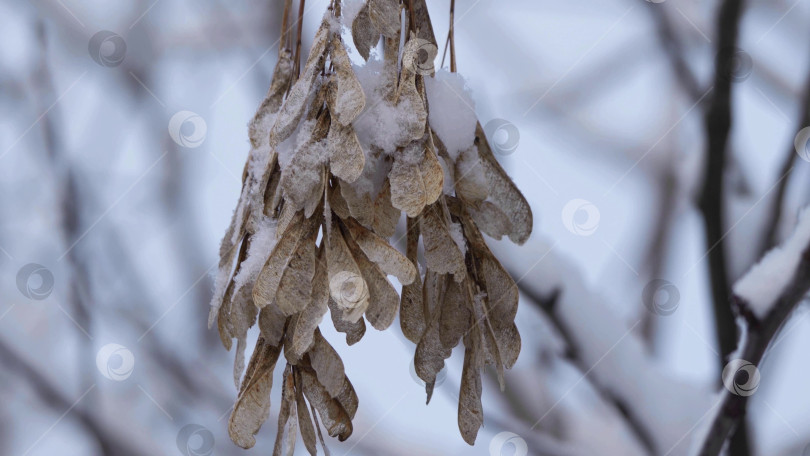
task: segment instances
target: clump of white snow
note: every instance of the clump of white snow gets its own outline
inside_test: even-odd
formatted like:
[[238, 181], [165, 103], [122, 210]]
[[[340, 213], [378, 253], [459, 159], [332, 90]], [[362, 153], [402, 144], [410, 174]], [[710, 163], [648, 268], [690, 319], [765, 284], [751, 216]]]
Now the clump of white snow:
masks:
[[344, 0], [341, 5], [341, 21], [342, 25], [348, 29], [351, 29], [352, 24], [359, 12], [365, 4], [365, 1], [361, 0]]
[[276, 236], [276, 221], [266, 216], [260, 223], [256, 231], [251, 238], [247, 256], [240, 266], [239, 272], [234, 278], [235, 292], [247, 284], [253, 283], [270, 254], [273, 250], [277, 241]]
[[457, 73], [451, 73], [445, 70], [438, 70], [433, 77], [424, 77], [429, 109], [429, 123], [447, 149], [449, 156], [455, 161], [459, 154], [473, 145], [477, 121], [471, 92], [463, 77]]
[[449, 231], [451, 236], [453, 240], [456, 244], [459, 250], [462, 254], [466, 254], [466, 243], [461, 224], [456, 222], [451, 222], [449, 226]]
[[792, 279], [801, 259], [802, 254], [810, 244], [810, 208], [805, 208], [800, 215], [796, 229], [789, 239], [780, 246], [771, 250], [734, 285], [733, 290], [736, 295], [744, 299], [749, 307], [757, 317], [762, 318], [766, 316]]
[[[388, 98], [392, 87], [387, 85], [393, 75], [386, 74], [386, 70], [382, 59], [372, 56], [363, 66], [352, 66], [363, 89], [366, 100], [366, 107], [353, 123], [356, 133], [361, 144], [367, 152], [370, 145], [374, 145], [390, 155], [394, 153], [398, 147], [404, 146], [411, 142], [409, 133], [418, 120], [416, 112], [409, 99], [401, 98], [398, 104], [394, 106]], [[425, 128], [423, 123], [420, 128]]]

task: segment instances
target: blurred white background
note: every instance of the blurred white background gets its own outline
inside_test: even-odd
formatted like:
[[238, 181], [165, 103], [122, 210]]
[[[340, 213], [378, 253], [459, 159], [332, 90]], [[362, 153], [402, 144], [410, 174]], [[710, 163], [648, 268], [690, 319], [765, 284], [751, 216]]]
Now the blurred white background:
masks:
[[[213, 454], [272, 454], [278, 400], [253, 449], [246, 452], [231, 444], [225, 426], [235, 394], [231, 371], [233, 359], [206, 324], [219, 243], [235, 207], [248, 146], [246, 125], [267, 90], [275, 60], [283, 1], [166, 0], [135, 1], [13, 0], [0, 2], [0, 316], [0, 453], [12, 455], [181, 454], [182, 435], [192, 435], [195, 449], [209, 435], [214, 437]], [[523, 289], [517, 321], [524, 347], [502, 394], [493, 375], [484, 376], [485, 425], [474, 448], [463, 443], [456, 424], [456, 403], [461, 367], [459, 352], [449, 362], [447, 377], [427, 407], [423, 388], [409, 372], [414, 349], [395, 325], [385, 333], [370, 329], [359, 344], [347, 348], [343, 335], [324, 323], [324, 334], [339, 352], [361, 400], [353, 436], [345, 442], [327, 439], [334, 455], [490, 455], [494, 436], [511, 431], [527, 442], [529, 454], [646, 454], [613, 398], [635, 390], [643, 416], [658, 417], [654, 428], [672, 428], [673, 455], [686, 453], [720, 379], [703, 223], [695, 201], [701, 187], [706, 140], [703, 99], [713, 82], [718, 1], [575, 0], [570, 2], [477, 0], [457, 2], [455, 20], [458, 67], [473, 91], [480, 123], [502, 118], [518, 126], [519, 148], [498, 158], [530, 201], [536, 221], [532, 238], [523, 246], [488, 240]], [[802, 121], [810, 60], [810, 2], [800, 0], [746, 1], [738, 45], [752, 63], [733, 85], [733, 119], [726, 172], [726, 251], [732, 281], [756, 261], [775, 207], [784, 208], [776, 224], [778, 240], [794, 226], [798, 209], [810, 201], [810, 163], [797, 158], [788, 176], [782, 170]], [[810, 442], [810, 399], [804, 379], [809, 375], [804, 348], [810, 345], [810, 326], [801, 308], [761, 367], [762, 382], [750, 405], [748, 423], [753, 455], [799, 455]], [[565, 341], [535, 301], [547, 298], [563, 282], [578, 320], [593, 335], [596, 364], [568, 356]], [[681, 293], [677, 310], [667, 317], [649, 314], [641, 301], [643, 287], [654, 277], [671, 281]], [[204, 139], [198, 147], [181, 147], [169, 137], [168, 120], [179, 111], [192, 111], [204, 120]], [[600, 215], [594, 235], [580, 236], [566, 228], [562, 209], [574, 198], [589, 201]], [[449, 0], [428, 2], [439, 44], [447, 34]], [[306, 1], [304, 35], [311, 38], [329, 1]], [[105, 30], [120, 36], [126, 51], [108, 39], [101, 49], [108, 67], [93, 60], [91, 37]], [[30, 262], [44, 266], [44, 272], [18, 284], [18, 272]], [[40, 299], [27, 297], [20, 289], [48, 288], [48, 272], [53, 276], [52, 290]], [[643, 346], [644, 365], [637, 365], [620, 344]]]

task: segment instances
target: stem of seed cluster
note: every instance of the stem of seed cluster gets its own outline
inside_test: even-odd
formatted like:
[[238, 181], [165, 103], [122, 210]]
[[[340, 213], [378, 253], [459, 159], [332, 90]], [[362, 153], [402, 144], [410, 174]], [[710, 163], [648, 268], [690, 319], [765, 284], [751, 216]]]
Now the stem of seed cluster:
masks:
[[416, 32], [416, 28], [415, 19], [414, 13], [413, 0], [408, 0], [409, 25], [409, 30]]
[[451, 0], [450, 7], [450, 22], [448, 38], [450, 45], [450, 72], [456, 72], [455, 40], [454, 39], [454, 16], [455, 0]]
[[281, 32], [282, 33], [281, 38], [279, 41], [279, 56], [284, 49], [289, 49], [289, 16], [289, 12], [291, 5], [292, 0], [285, 0], [283, 13], [282, 17]]
[[296, 79], [298, 78], [300, 70], [300, 52], [302, 41], [303, 14], [304, 10], [305, 0], [300, 0], [299, 6], [297, 28], [296, 47], [295, 52], [294, 69], [293, 73]]

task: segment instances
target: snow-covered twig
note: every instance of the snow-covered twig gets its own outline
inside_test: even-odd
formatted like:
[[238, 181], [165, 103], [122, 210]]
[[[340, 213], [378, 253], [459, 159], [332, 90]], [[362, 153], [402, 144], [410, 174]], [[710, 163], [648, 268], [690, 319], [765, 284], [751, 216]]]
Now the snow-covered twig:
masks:
[[[805, 209], [800, 216], [799, 223], [794, 233], [783, 245], [772, 250], [740, 280], [734, 285], [734, 301], [740, 308], [748, 323], [748, 331], [741, 354], [742, 360], [755, 366], [761, 362], [771, 341], [810, 288], [810, 209]], [[706, 456], [719, 454], [726, 440], [745, 415], [749, 394], [737, 394], [730, 388], [724, 394], [721, 408], [710, 428], [707, 438], [703, 445], [699, 455]]]
[[636, 332], [641, 320], [629, 324], [621, 319], [597, 292], [589, 287], [576, 267], [563, 257], [551, 252], [519, 281], [525, 296], [551, 296], [556, 290], [560, 293], [554, 305], [546, 309], [552, 323], [571, 348], [577, 366], [584, 371], [583, 378], [593, 385], [607, 401], [621, 408], [629, 428], [633, 429], [640, 443], [647, 438], [653, 447], [652, 454], [685, 454], [688, 444], [686, 436], [690, 435], [694, 425], [714, 402], [711, 391], [703, 385], [683, 381], [666, 372], [650, 357], [643, 341]]
[[[550, 296], [545, 298], [538, 295], [524, 286], [519, 284], [520, 290], [547, 315], [555, 329], [565, 342], [567, 347], [567, 355], [586, 378], [590, 368], [578, 354], [581, 350], [575, 337], [569, 331], [565, 324], [556, 314], [555, 310], [561, 291], [556, 289]], [[614, 407], [616, 411], [624, 420], [627, 426], [633, 433], [643, 447], [650, 453], [655, 453], [655, 442], [645, 424], [630, 412], [630, 406], [620, 397], [613, 392], [603, 388], [599, 382], [590, 381], [594, 388], [599, 391], [603, 399]]]

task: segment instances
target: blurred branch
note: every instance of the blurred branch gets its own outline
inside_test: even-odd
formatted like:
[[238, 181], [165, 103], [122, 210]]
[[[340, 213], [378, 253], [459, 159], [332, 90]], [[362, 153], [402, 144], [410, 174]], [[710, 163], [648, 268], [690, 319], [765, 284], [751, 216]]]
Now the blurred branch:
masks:
[[15, 373], [15, 377], [25, 380], [25, 384], [35, 392], [43, 404], [48, 406], [58, 413], [62, 413], [66, 410], [71, 410], [70, 416], [76, 418], [79, 422], [97, 441], [102, 454], [108, 455], [135, 456], [150, 453], [143, 448], [137, 448], [129, 445], [121, 437], [108, 431], [99, 419], [89, 412], [83, 407], [74, 405], [74, 401], [67, 398], [35, 368], [23, 358], [15, 353], [4, 341], [0, 340], [0, 358], [4, 367]]
[[[586, 378], [592, 369], [578, 354], [581, 352], [579, 344], [568, 328], [555, 311], [558, 299], [562, 291], [558, 289], [554, 290], [549, 296], [542, 296], [518, 282], [519, 291], [530, 299], [540, 310], [544, 312], [566, 344], [568, 348], [566, 355], [583, 374]], [[650, 432], [641, 421], [636, 418], [631, 412], [631, 405], [602, 385], [598, 381], [590, 380], [590, 384], [598, 391], [605, 402], [612, 405], [638, 440], [649, 454], [656, 454], [656, 446]]]
[[[769, 214], [766, 218], [766, 226], [758, 253], [757, 257], [761, 257], [768, 249], [777, 244], [777, 231], [782, 218], [785, 202], [785, 197], [788, 184], [791, 179], [785, 178], [779, 182], [773, 202], [770, 208]], [[803, 95], [800, 106], [800, 118], [799, 129], [810, 125], [810, 71], [808, 71]], [[798, 155], [793, 141], [791, 139], [786, 155], [780, 168], [779, 175], [783, 176], [787, 175], [794, 166]]]
[[[673, 221], [677, 204], [678, 189], [674, 166], [662, 166], [657, 177], [658, 187], [658, 200], [655, 206], [658, 212], [655, 218], [655, 224], [653, 228], [653, 236], [646, 253], [645, 264], [649, 273], [648, 278], [653, 279], [661, 277], [667, 252], [669, 241], [673, 226]], [[641, 306], [642, 317], [641, 334], [651, 349], [656, 349], [655, 338], [656, 319], [654, 314]]]
[[[732, 121], [732, 79], [728, 71], [728, 62], [723, 61], [723, 53], [730, 49], [734, 49], [737, 42], [739, 30], [739, 21], [742, 11], [742, 0], [723, 0], [718, 18], [719, 33], [717, 49], [718, 55], [715, 63], [714, 92], [708, 109], [705, 115], [705, 129], [707, 137], [706, 165], [704, 181], [699, 201], [699, 206], [704, 219], [706, 242], [709, 253], [710, 273], [714, 312], [718, 343], [722, 356], [726, 356], [734, 350], [737, 338], [737, 332], [729, 300], [729, 281], [727, 270], [724, 236], [724, 177], [726, 164], [728, 140]], [[720, 359], [721, 369], [724, 362]]]
[[[699, 201], [699, 207], [704, 219], [705, 236], [709, 259], [709, 273], [712, 293], [716, 335], [721, 355], [719, 362], [721, 370], [727, 358], [735, 349], [738, 333], [730, 301], [730, 285], [726, 261], [724, 217], [725, 213], [725, 178], [728, 143], [732, 122], [732, 89], [733, 77], [731, 63], [727, 59], [735, 53], [739, 34], [739, 25], [743, 9], [744, 0], [723, 0], [717, 19], [718, 31], [714, 75], [714, 92], [705, 115], [705, 124], [707, 143], [705, 174], [703, 186]], [[734, 455], [743, 456], [750, 454], [746, 425], [741, 427], [732, 438], [730, 450]]]
[[[42, 116], [40, 123], [44, 148], [54, 175], [57, 176], [59, 227], [64, 247], [68, 249], [61, 255], [67, 260], [67, 268], [71, 278], [69, 282], [68, 299], [69, 316], [81, 332], [78, 336], [78, 359], [79, 371], [87, 383], [92, 382], [94, 374], [92, 337], [89, 333], [93, 320], [89, 307], [92, 297], [89, 268], [74, 248], [82, 236], [80, 216], [82, 209], [81, 199], [79, 195], [77, 178], [64, 150], [58, 129], [55, 125], [57, 121], [57, 110], [52, 110], [46, 115]], [[54, 105], [56, 98], [53, 79], [48, 63], [47, 35], [44, 21], [39, 19], [35, 25], [40, 51], [40, 57], [35, 75], [34, 94], [37, 104], [42, 112], [48, 112], [45, 107]]]
[[656, 30], [659, 42], [666, 53], [675, 74], [677, 82], [694, 103], [702, 98], [704, 91], [701, 87], [696, 77], [686, 61], [685, 54], [684, 45], [676, 33], [666, 8], [663, 3], [648, 3], [647, 8], [651, 13], [656, 26]]
[[[775, 304], [761, 321], [752, 315], [748, 315], [749, 330], [741, 353], [741, 358], [756, 366], [760, 364], [772, 340], [808, 291], [810, 291], [810, 245], [804, 247], [799, 264], [790, 283], [785, 287]], [[725, 390], [720, 410], [711, 427], [700, 452], [700, 456], [710, 456], [719, 455], [727, 438], [738, 426], [744, 423], [749, 396], [733, 394], [730, 390]], [[736, 298], [742, 307], [747, 303], [741, 298]], [[732, 447], [730, 454], [737, 455]]]

